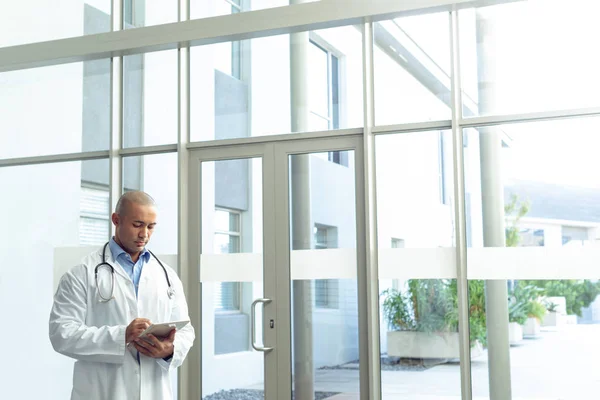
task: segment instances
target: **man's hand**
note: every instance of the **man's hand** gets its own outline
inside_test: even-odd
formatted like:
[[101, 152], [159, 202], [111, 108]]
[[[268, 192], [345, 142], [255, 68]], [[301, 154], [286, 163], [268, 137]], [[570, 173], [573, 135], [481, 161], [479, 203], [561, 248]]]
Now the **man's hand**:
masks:
[[154, 358], [165, 358], [169, 357], [173, 354], [174, 348], [173, 342], [174, 342], [176, 330], [174, 328], [167, 337], [160, 339], [149, 333], [145, 338], [138, 338], [133, 343], [135, 347], [141, 354]]
[[151, 321], [145, 318], [135, 318], [129, 325], [126, 329], [126, 344], [130, 343], [137, 339], [141, 333], [151, 325]]

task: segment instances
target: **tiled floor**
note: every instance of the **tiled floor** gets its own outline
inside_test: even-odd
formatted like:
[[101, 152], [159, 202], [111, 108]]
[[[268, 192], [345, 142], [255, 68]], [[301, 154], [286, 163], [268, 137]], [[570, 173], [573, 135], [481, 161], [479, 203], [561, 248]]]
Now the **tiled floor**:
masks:
[[[556, 329], [543, 331], [538, 339], [525, 339], [521, 345], [511, 348], [511, 375], [513, 400], [600, 400], [600, 325], [569, 325]], [[439, 365], [424, 371], [382, 371], [382, 391], [384, 400], [460, 400], [460, 384], [459, 363]], [[342, 393], [328, 399], [335, 400], [357, 400], [359, 391], [358, 370], [318, 370], [315, 375], [315, 390]], [[472, 383], [474, 400], [489, 399], [487, 352], [484, 355], [472, 361]]]

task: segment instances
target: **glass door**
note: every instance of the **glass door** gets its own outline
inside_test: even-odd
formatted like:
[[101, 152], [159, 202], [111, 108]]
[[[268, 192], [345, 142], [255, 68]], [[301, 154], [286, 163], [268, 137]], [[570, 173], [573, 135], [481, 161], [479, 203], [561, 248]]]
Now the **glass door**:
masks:
[[190, 305], [190, 312], [196, 316], [196, 334], [199, 339], [193, 349], [199, 361], [191, 369], [193, 383], [202, 400], [276, 399], [276, 379], [266, 379], [276, 371], [275, 320], [275, 277], [267, 272], [269, 268], [266, 254], [273, 251], [273, 234], [269, 232], [273, 224], [264, 210], [272, 207], [273, 178], [267, 163], [273, 158], [264, 154], [272, 145], [262, 145], [204, 149], [192, 152], [190, 172], [190, 252], [192, 265], [199, 265], [196, 272], [197, 296], [192, 296], [197, 304]]
[[355, 161], [362, 158], [361, 141], [359, 137], [298, 140], [272, 143], [218, 147], [192, 151], [190, 172], [190, 261], [194, 266], [198, 285], [190, 309], [199, 340], [192, 350], [190, 373], [195, 386], [191, 392], [201, 392], [199, 398], [209, 400], [267, 399], [277, 400], [366, 399], [366, 375], [360, 360], [366, 360], [366, 324], [364, 292], [359, 288], [365, 283], [359, 272], [364, 270], [364, 242], [361, 238], [362, 193], [362, 164]]
[[275, 146], [276, 168], [276, 208], [278, 304], [279, 324], [287, 329], [279, 331], [279, 377], [278, 381], [279, 399], [309, 400], [318, 399], [368, 399], [367, 393], [361, 393], [363, 379], [368, 379], [359, 360], [366, 360], [366, 323], [359, 322], [367, 317], [359, 304], [367, 304], [361, 293], [358, 270], [362, 264], [360, 255], [364, 253], [364, 242], [359, 236], [362, 211], [362, 163], [355, 160], [362, 160], [361, 139], [350, 138], [318, 139], [282, 143]]

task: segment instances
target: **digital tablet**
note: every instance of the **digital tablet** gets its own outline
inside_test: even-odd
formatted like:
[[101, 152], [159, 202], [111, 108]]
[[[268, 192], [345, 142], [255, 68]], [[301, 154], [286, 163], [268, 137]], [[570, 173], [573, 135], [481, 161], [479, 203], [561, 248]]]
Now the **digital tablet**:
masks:
[[139, 337], [142, 338], [149, 334], [151, 334], [159, 338], [167, 337], [172, 329], [179, 330], [186, 326], [189, 322], [189, 319], [184, 321], [177, 321], [169, 322], [154, 324], [150, 325], [147, 329], [142, 332]]

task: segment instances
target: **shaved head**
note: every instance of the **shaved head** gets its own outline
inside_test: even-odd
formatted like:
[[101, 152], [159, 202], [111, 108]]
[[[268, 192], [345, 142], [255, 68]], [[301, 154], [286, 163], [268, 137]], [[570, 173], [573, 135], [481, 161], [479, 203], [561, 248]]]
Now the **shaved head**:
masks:
[[135, 204], [143, 206], [155, 206], [155, 202], [153, 198], [145, 192], [141, 191], [131, 191], [127, 192], [120, 197], [118, 201], [115, 209], [115, 213], [119, 215], [126, 215], [128, 211], [131, 204]]

